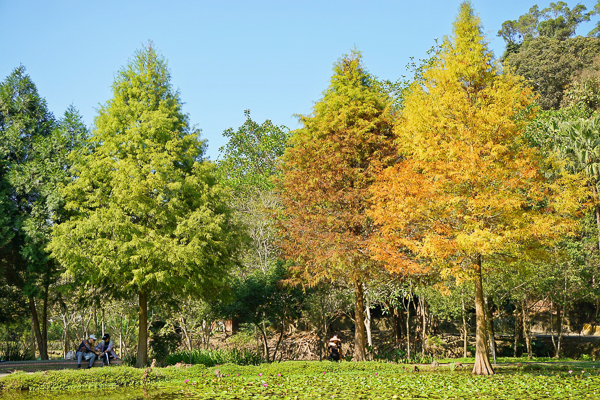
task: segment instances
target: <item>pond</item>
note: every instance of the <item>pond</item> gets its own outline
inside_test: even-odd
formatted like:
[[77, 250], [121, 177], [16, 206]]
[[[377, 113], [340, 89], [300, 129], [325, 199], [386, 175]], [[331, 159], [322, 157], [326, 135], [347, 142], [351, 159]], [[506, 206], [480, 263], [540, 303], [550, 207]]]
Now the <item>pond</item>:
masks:
[[[286, 374], [268, 370], [285, 369], [285, 365], [269, 365], [250, 368], [245, 367], [246, 374], [233, 373], [221, 375], [196, 373], [191, 376], [178, 378], [167, 383], [156, 383], [146, 389], [142, 387], [112, 388], [89, 390], [58, 391], [54, 390], [0, 392], [0, 400], [39, 400], [43, 399], [64, 400], [92, 399], [103, 400], [159, 400], [182, 399], [332, 399], [465, 399], [535, 399], [600, 398], [600, 377], [594, 365], [591, 369], [575, 369], [565, 364], [566, 370], [542, 370], [528, 371], [499, 369], [498, 374], [493, 376], [472, 376], [469, 370], [443, 370], [410, 372], [382, 365], [380, 371], [374, 371], [376, 364], [366, 366], [369, 370], [361, 370], [361, 365], [349, 365], [346, 372], [341, 366], [334, 371], [324, 371], [328, 364], [314, 364], [315, 368], [299, 370], [300, 365], [289, 368]], [[84, 381], [89, 377], [82, 374], [77, 377], [79, 382]], [[223, 370], [235, 371], [235, 366], [223, 366]], [[315, 373], [316, 367], [323, 367], [322, 371]], [[113, 374], [120, 371], [115, 369]]]

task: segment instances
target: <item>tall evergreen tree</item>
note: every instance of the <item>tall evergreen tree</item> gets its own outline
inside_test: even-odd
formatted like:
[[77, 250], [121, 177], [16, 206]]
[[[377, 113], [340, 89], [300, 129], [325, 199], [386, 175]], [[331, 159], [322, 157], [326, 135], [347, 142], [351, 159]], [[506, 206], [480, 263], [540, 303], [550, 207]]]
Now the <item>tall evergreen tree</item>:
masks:
[[[25, 67], [19, 66], [0, 86], [0, 270], [8, 283], [19, 289], [28, 301], [40, 357], [47, 360], [47, 327], [48, 291], [57, 271], [57, 267], [49, 257], [45, 249], [50, 237], [50, 229], [59, 207], [56, 194], [56, 187], [66, 174], [60, 160], [65, 160], [66, 154], [61, 148], [61, 133], [52, 114], [48, 111], [45, 100], [39, 95], [35, 85], [25, 71]], [[41, 316], [39, 316], [38, 303], [41, 299]]]
[[77, 178], [63, 189], [67, 211], [73, 213], [69, 220], [55, 228], [51, 248], [54, 255], [78, 281], [87, 281], [118, 293], [137, 295], [139, 302], [139, 323], [137, 367], [147, 365], [147, 325], [148, 299], [150, 295], [168, 296], [175, 291], [179, 294], [207, 298], [225, 283], [229, 266], [236, 262], [236, 232], [222, 187], [216, 183], [213, 164], [202, 160], [205, 143], [199, 136], [199, 131], [190, 126], [188, 116], [182, 112], [179, 95], [172, 87], [166, 61], [150, 45], [145, 49], [138, 51], [130, 62], [117, 74], [113, 87], [113, 96], [99, 111], [89, 143], [88, 151], [81, 154], [75, 166]]

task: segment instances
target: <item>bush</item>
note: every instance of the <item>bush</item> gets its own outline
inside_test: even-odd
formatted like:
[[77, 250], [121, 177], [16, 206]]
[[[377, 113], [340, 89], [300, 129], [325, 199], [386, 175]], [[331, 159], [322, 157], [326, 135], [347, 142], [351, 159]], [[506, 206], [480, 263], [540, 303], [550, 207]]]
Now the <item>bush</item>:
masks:
[[209, 367], [229, 363], [239, 365], [259, 365], [262, 361], [261, 356], [257, 353], [252, 351], [235, 349], [231, 350], [204, 350], [199, 349], [190, 351], [186, 350], [173, 353], [166, 357], [165, 361], [165, 365], [173, 365], [179, 363], [183, 363], [195, 365], [200, 364]]
[[18, 341], [14, 341], [10, 342], [6, 341], [0, 348], [0, 359], [7, 361], [19, 361], [30, 360], [34, 359], [34, 355], [28, 347], [22, 343]]

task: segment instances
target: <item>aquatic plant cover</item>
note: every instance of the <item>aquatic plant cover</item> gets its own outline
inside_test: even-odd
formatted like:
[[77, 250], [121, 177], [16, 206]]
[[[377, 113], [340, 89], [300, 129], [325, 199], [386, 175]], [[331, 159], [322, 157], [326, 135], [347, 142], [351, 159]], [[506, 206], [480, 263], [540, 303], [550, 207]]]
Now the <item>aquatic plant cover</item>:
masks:
[[[212, 368], [192, 367], [188, 369], [171, 368], [153, 369], [148, 374], [146, 388], [118, 388], [114, 385], [94, 390], [88, 389], [76, 391], [52, 391], [52, 399], [151, 399], [162, 400], [179, 398], [200, 399], [245, 399], [249, 398], [296, 399], [326, 398], [343, 399], [458, 399], [475, 398], [479, 399], [596, 398], [600, 395], [600, 380], [595, 363], [587, 363], [584, 368], [577, 364], [554, 365], [551, 369], [527, 371], [528, 367], [543, 368], [539, 366], [499, 368], [497, 375], [486, 377], [469, 375], [469, 368], [452, 371], [446, 367], [413, 373], [411, 366], [381, 363], [286, 362], [267, 365], [244, 367], [229, 364]], [[145, 371], [126, 367], [115, 367], [86, 371], [49, 371], [46, 376], [42, 372], [31, 375], [23, 374], [0, 378], [0, 387], [10, 379], [22, 378], [26, 381], [50, 384], [63, 381], [68, 377], [79, 384], [100, 385], [104, 382], [108, 383], [118, 377], [122, 379], [141, 378]], [[28, 392], [0, 392], [1, 399], [22, 400], [37, 400], [49, 395], [41, 385]]]

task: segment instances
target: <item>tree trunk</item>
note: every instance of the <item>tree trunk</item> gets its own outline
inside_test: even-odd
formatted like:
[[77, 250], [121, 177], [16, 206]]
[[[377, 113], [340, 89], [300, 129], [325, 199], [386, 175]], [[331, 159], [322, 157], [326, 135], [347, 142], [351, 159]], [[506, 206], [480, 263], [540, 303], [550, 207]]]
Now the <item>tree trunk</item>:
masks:
[[488, 375], [495, 374], [489, 360], [486, 329], [485, 307], [482, 283], [482, 277], [481, 266], [482, 262], [480, 254], [475, 259], [474, 269], [475, 277], [474, 281], [475, 287], [476, 328], [476, 348], [475, 361], [473, 370], [473, 374], [478, 375]]
[[123, 328], [123, 318], [121, 314], [120, 316], [119, 335], [119, 358], [123, 359], [123, 342], [122, 338]]
[[368, 294], [365, 294], [366, 307], [365, 308], [365, 328], [366, 334], [367, 344], [369, 347], [369, 352], [368, 357], [370, 361], [372, 358], [372, 354], [371, 350], [373, 345], [372, 340], [371, 322], [370, 303], [369, 299]]
[[521, 339], [522, 325], [522, 312], [521, 305], [517, 303], [517, 307], [514, 312], [515, 320], [515, 324], [513, 340], [513, 357], [517, 357], [521, 354], [518, 353], [518, 345]]
[[47, 281], [44, 286], [44, 293], [42, 309], [42, 321], [41, 331], [43, 343], [45, 354], [45, 358], [40, 354], [42, 360], [49, 360], [48, 354], [48, 350], [47, 327], [47, 320], [48, 320], [47, 316], [48, 306], [49, 286], [49, 282]]
[[268, 363], [270, 360], [270, 354], [268, 346], [268, 338], [266, 333], [265, 324], [263, 320], [262, 323], [262, 327], [259, 323], [257, 326], [261, 334], [261, 336], [263, 340], [263, 350], [264, 358]]
[[365, 322], [364, 313], [364, 294], [363, 287], [361, 282], [356, 281], [354, 282], [355, 290], [355, 336], [354, 361], [366, 361], [366, 355], [365, 351], [366, 347]]
[[29, 296], [30, 311], [32, 315], [32, 328], [34, 332], [37, 344], [37, 346], [40, 356], [41, 360], [48, 360], [47, 348], [41, 331], [37, 312], [34, 298], [31, 296]]
[[495, 366], [496, 362], [496, 350], [495, 333], [493, 324], [493, 320], [490, 308], [491, 308], [491, 301], [490, 303], [487, 294], [485, 297], [486, 320], [488, 335], [488, 339], [493, 360]]
[[395, 342], [397, 346], [400, 343], [401, 337], [401, 316], [400, 309], [393, 305], [389, 305], [392, 309], [391, 311], [392, 323], [394, 334]]
[[180, 317], [181, 327], [185, 337], [185, 341], [188, 349], [190, 352], [192, 349], [191, 340], [186, 327], [185, 325], [186, 325], [185, 319], [182, 317]]
[[[273, 362], [275, 362], [276, 356], [283, 338], [285, 329], [285, 314], [282, 318], [281, 323], [281, 329], [279, 337], [273, 354], [272, 361]], [[283, 355], [283, 350], [282, 353]]]
[[147, 293], [145, 289], [141, 289], [139, 293], [139, 320], [138, 343], [138, 347], [136, 363], [136, 368], [142, 368], [146, 367], [148, 360], [148, 331], [147, 320], [148, 316], [147, 301]]
[[94, 302], [92, 310], [93, 314], [94, 326], [94, 334], [97, 334], [98, 330], [98, 323], [97, 314], [96, 301], [94, 298]]
[[522, 306], [523, 324], [523, 335], [525, 339], [528, 357], [528, 359], [532, 359], [532, 348], [531, 343], [530, 324], [528, 308], [528, 302], [526, 296], [524, 300], [524, 305]]
[[425, 355], [426, 347], [426, 342], [427, 338], [426, 331], [426, 313], [425, 302], [424, 298], [420, 295], [419, 300], [422, 317], [422, 335], [421, 339], [422, 343], [422, 353], [423, 357]]
[[410, 339], [410, 300], [412, 296], [412, 291], [411, 291], [408, 298], [407, 302], [406, 311], [406, 334], [407, 346], [406, 344], [407, 352], [407, 357], [409, 360], [411, 356]]
[[464, 292], [463, 292], [461, 297], [462, 307], [462, 320], [463, 342], [463, 358], [467, 358], [468, 336], [468, 329], [466, 319], [466, 312], [464, 298]]
[[565, 310], [561, 310], [561, 306], [557, 305], [557, 312], [558, 332], [557, 343], [554, 343], [554, 335], [552, 335], [553, 342], [555, 349], [555, 358], [560, 358], [561, 350], [561, 345], [563, 334], [563, 326], [562, 315], [564, 311]]

